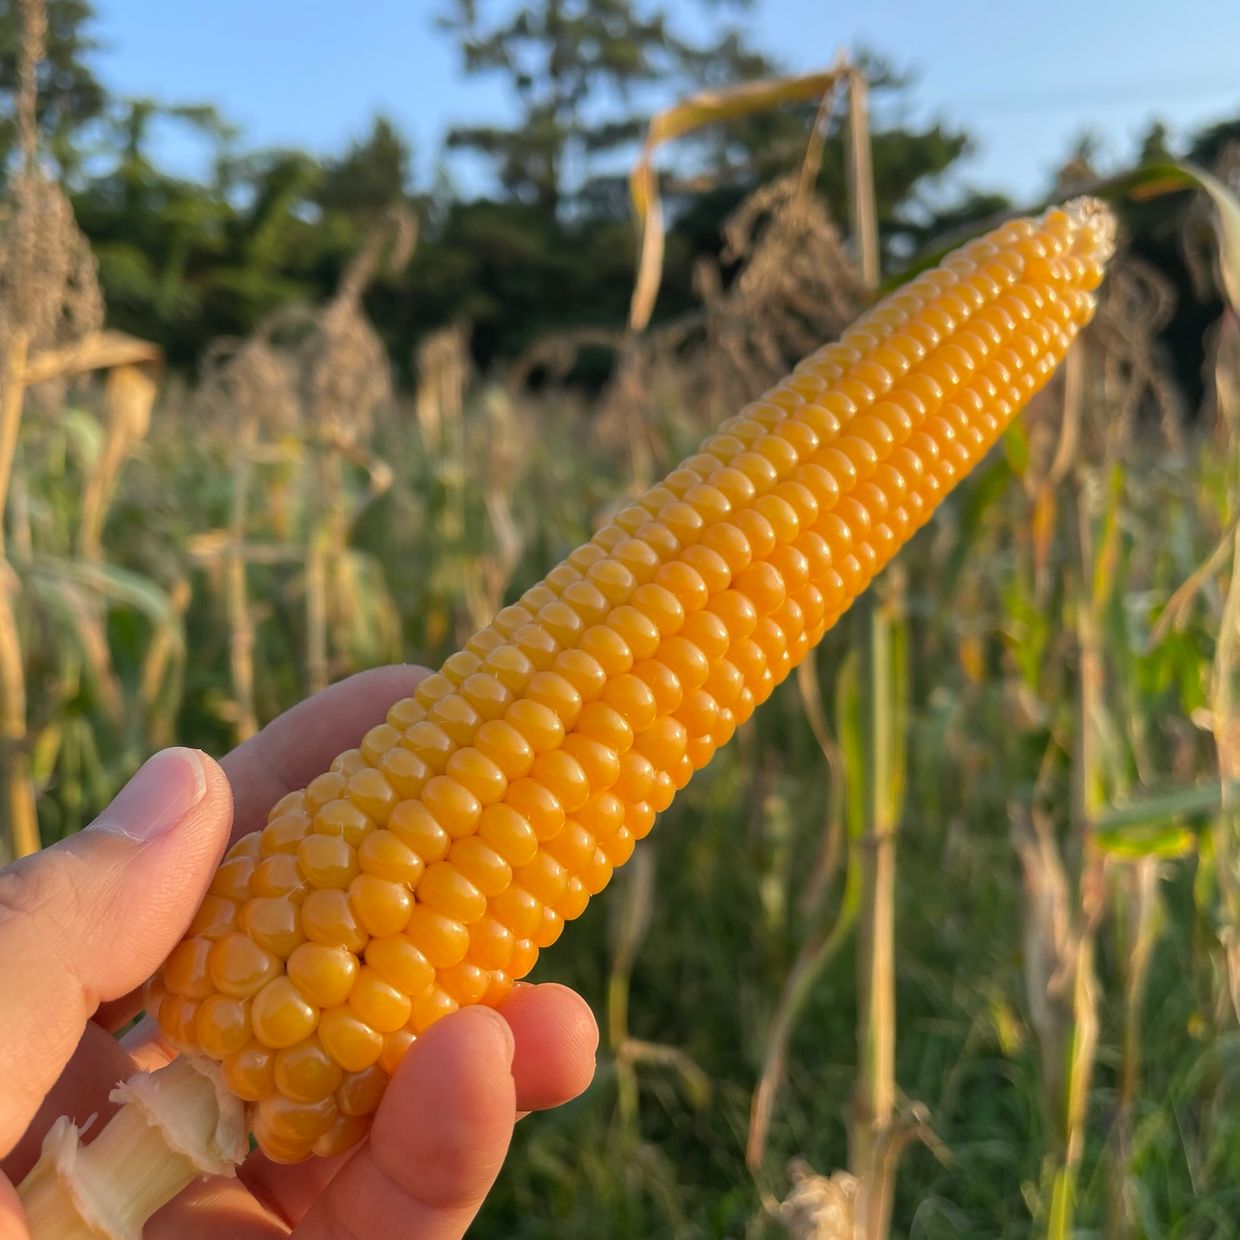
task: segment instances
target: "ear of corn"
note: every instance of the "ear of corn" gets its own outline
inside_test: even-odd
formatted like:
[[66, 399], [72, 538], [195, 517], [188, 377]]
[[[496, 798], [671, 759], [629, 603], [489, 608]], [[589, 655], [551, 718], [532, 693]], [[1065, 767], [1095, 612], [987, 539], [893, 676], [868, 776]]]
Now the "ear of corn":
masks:
[[1009, 222], [899, 290], [707, 439], [692, 456], [481, 630], [328, 771], [272, 808], [267, 826], [232, 847], [191, 927], [151, 988], [150, 1004], [166, 1037], [183, 1052], [219, 1060], [227, 1087], [251, 1105], [252, 1129], [267, 1155], [286, 1162], [347, 1149], [363, 1135], [387, 1080], [414, 1039], [435, 1021], [466, 1003], [498, 1004], [627, 859], [677, 792], [772, 692], [977, 461], [1051, 373], [1090, 314], [1112, 242], [1110, 217], [1094, 203], [1078, 202], [1039, 218]]

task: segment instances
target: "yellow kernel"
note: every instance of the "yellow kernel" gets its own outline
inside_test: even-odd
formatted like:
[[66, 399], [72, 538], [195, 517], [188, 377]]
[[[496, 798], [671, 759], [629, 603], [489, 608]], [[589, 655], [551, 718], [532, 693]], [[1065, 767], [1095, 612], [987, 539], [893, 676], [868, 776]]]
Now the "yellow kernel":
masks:
[[226, 898], [208, 894], [197, 911], [186, 933], [191, 936], [198, 936], [214, 940], [220, 938], [235, 928], [239, 909], [237, 902]]
[[318, 1009], [307, 1000], [287, 977], [276, 977], [265, 985], [253, 998], [251, 1008], [251, 1023], [256, 1039], [269, 1047], [278, 1048], [290, 1046], [306, 1037], [314, 1030], [318, 1017]]
[[366, 768], [350, 776], [344, 795], [369, 818], [379, 825], [384, 824], [397, 800], [395, 792], [383, 774], [378, 769]]
[[512, 880], [512, 869], [504, 857], [477, 836], [456, 840], [449, 853], [448, 861], [485, 896], [498, 895]]
[[619, 754], [631, 747], [634, 733], [629, 723], [621, 713], [603, 701], [596, 701], [587, 704], [578, 720], [576, 731], [579, 736], [596, 742]]
[[339, 1005], [347, 999], [358, 971], [357, 957], [346, 948], [307, 942], [296, 948], [289, 958], [286, 966], [288, 975], [303, 995], [313, 1003], [323, 1008]]
[[[618, 776], [619, 757], [615, 750], [578, 732], [567, 737], [562, 752], [574, 759], [585, 775], [588, 788], [596, 791], [610, 788]], [[581, 808], [581, 804], [573, 803], [572, 813]], [[569, 802], [561, 798], [562, 802], [568, 811]]]
[[542, 922], [543, 902], [532, 893], [515, 882], [512, 886], [490, 900], [489, 909], [495, 919], [510, 930], [518, 940], [529, 937]]
[[[544, 845], [544, 850], [547, 855], [558, 861], [568, 875], [577, 875], [593, 855], [596, 845], [593, 835], [577, 822], [570, 820], [556, 837]], [[530, 885], [527, 870], [522, 869], [522, 880], [525, 885]]]
[[251, 889], [255, 897], [280, 897], [299, 903], [306, 893], [306, 886], [295, 855], [284, 853], [279, 853], [262, 859], [251, 880]]
[[569, 877], [563, 866], [544, 849], [540, 851], [530, 863], [514, 871], [514, 879], [517, 885], [534, 896], [545, 904], [553, 903], [561, 897]]
[[[610, 881], [613, 871], [613, 866], [608, 854], [604, 849], [596, 847], [590, 859], [581, 871], [580, 881], [586, 894], [590, 897], [601, 892]], [[562, 906], [561, 911], [567, 920], [572, 919]], [[582, 912], [586, 903], [582, 903]]]
[[402, 741], [402, 746], [411, 752], [432, 772], [438, 773], [442, 771], [455, 747], [453, 740], [439, 724], [427, 719], [412, 725], [406, 733]]
[[475, 737], [476, 750], [492, 762], [508, 780], [518, 778], [528, 773], [534, 758], [534, 751], [526, 737], [507, 720], [490, 720], [480, 727]]
[[436, 969], [450, 967], [465, 957], [469, 944], [469, 932], [464, 924], [423, 904], [415, 904], [404, 934], [427, 958]]
[[369, 936], [359, 919], [346, 892], [338, 889], [324, 889], [311, 892], [302, 906], [302, 930], [310, 941], [334, 947], [343, 947], [357, 954], [363, 949]]
[[297, 811], [273, 818], [261, 832], [261, 849], [264, 856], [277, 854], [296, 853], [298, 845], [311, 828], [311, 819], [305, 812]]
[[432, 778], [422, 792], [422, 802], [438, 822], [451, 837], [458, 838], [473, 831], [482, 812], [482, 805], [477, 796], [455, 779], [445, 775]]
[[403, 1026], [410, 1017], [410, 998], [404, 992], [387, 982], [370, 967], [362, 967], [348, 998], [348, 1004], [355, 1014], [369, 1026], [381, 1033], [393, 1032]]
[[510, 865], [522, 865], [532, 858], [538, 847], [538, 838], [528, 820], [508, 803], [502, 803], [487, 807], [481, 816], [477, 837], [487, 844]]
[[511, 976], [516, 979], [525, 978], [537, 962], [539, 949], [530, 938], [518, 939], [515, 945], [513, 957], [508, 970]]
[[331, 1096], [312, 1103], [296, 1102], [276, 1092], [261, 1100], [256, 1107], [256, 1132], [260, 1124], [281, 1140], [297, 1143], [312, 1143], [330, 1129], [337, 1116], [335, 1101]]
[[677, 676], [666, 664], [654, 659], [650, 659], [636, 665], [633, 673], [644, 681], [654, 696], [657, 711], [659, 715], [666, 715], [675, 711], [683, 699], [684, 691]]
[[544, 706], [557, 716], [565, 728], [571, 727], [580, 711], [582, 704], [581, 695], [573, 685], [562, 676], [550, 671], [539, 671], [531, 679], [525, 693], [526, 700]]
[[430, 768], [413, 752], [399, 744], [383, 754], [378, 767], [399, 801], [418, 796], [431, 774]]
[[567, 813], [572, 813], [584, 803], [591, 791], [586, 773], [579, 762], [563, 748], [556, 750], [548, 751], [537, 756], [531, 771], [531, 778], [544, 786], [556, 799]]
[[467, 678], [461, 686], [461, 695], [483, 720], [500, 718], [513, 700], [513, 690], [496, 676], [485, 672], [478, 672]]
[[589, 654], [579, 649], [562, 650], [557, 656], [552, 667], [552, 673], [561, 676], [572, 685], [583, 702], [590, 702], [601, 692], [607, 681], [607, 673], [601, 664]]
[[438, 979], [439, 985], [461, 1005], [465, 1006], [479, 1002], [485, 993], [490, 982], [489, 972], [475, 964], [465, 961], [449, 969], [441, 972]]
[[247, 854], [242, 854], [223, 861], [217, 870], [210, 886], [211, 894], [240, 902], [249, 898], [251, 877], [257, 866], [257, 857]]
[[426, 956], [407, 935], [398, 934], [372, 939], [366, 946], [365, 961], [375, 975], [410, 996], [419, 994], [431, 985], [435, 977], [435, 968]]
[[487, 916], [470, 928], [470, 945], [469, 958], [485, 969], [506, 969], [512, 960], [515, 949], [516, 939], [511, 929], [495, 917]]
[[440, 987], [434, 987], [414, 1000], [408, 1027], [418, 1035], [439, 1019], [457, 1010], [459, 1006], [456, 1000]]
[[343, 1071], [317, 1037], [312, 1036], [276, 1052], [274, 1064], [275, 1084], [282, 1095], [296, 1102], [316, 1103], [334, 1094], [343, 1079]]
[[389, 1077], [378, 1064], [363, 1070], [345, 1073], [335, 1092], [336, 1101], [341, 1114], [359, 1117], [370, 1115], [377, 1109], [386, 1089]]
[[186, 1054], [199, 1054], [200, 1050], [195, 1022], [200, 1002], [184, 996], [165, 994], [159, 1002], [157, 1017], [163, 1037], [179, 1051]]
[[311, 1151], [316, 1157], [327, 1158], [343, 1154], [350, 1150], [364, 1138], [369, 1129], [369, 1120], [364, 1117], [338, 1114], [331, 1127], [312, 1144]]
[[336, 1063], [347, 1072], [361, 1072], [378, 1062], [384, 1047], [384, 1036], [368, 1024], [350, 1006], [336, 1006], [322, 1010], [317, 1029], [318, 1038]]
[[506, 720], [525, 740], [535, 754], [551, 749], [562, 743], [565, 733], [565, 725], [555, 711], [546, 705], [524, 698], [514, 703], [506, 715]]
[[255, 943], [284, 959], [304, 940], [298, 904], [284, 897], [252, 899], [242, 906], [239, 917], [240, 927]]
[[357, 846], [375, 827], [375, 822], [356, 804], [345, 797], [327, 802], [316, 813], [313, 820], [313, 835], [307, 837], [312, 839], [318, 836], [334, 837], [344, 841], [351, 846]]
[[168, 991], [173, 994], [195, 999], [201, 999], [212, 993], [214, 989], [207, 962], [213, 949], [213, 942], [205, 938], [190, 937], [182, 940], [171, 953], [163, 967], [163, 981]]
[[[454, 779], [477, 798], [481, 805], [485, 806], [494, 803], [502, 797], [507, 786], [507, 778], [500, 766], [477, 748], [467, 747], [453, 754], [446, 767], [446, 776]], [[504, 726], [499, 720], [491, 720], [500, 727]]]
[[208, 960], [211, 979], [216, 989], [225, 995], [237, 998], [246, 998], [256, 993], [280, 973], [279, 959], [271, 952], [261, 947], [245, 934], [234, 932], [226, 935], [213, 945]]
[[366, 765], [377, 766], [384, 754], [400, 743], [402, 732], [389, 722], [385, 722], [370, 729], [363, 738], [360, 751], [365, 760], [361, 767], [355, 765], [350, 769], [341, 771], [349, 778]]
[[623, 824], [625, 807], [622, 799], [610, 791], [601, 791], [593, 794], [588, 802], [576, 814], [577, 821], [599, 839], [607, 838], [614, 834]]
[[540, 840], [550, 838], [562, 826], [565, 819], [565, 807], [545, 783], [532, 777], [527, 777], [511, 783], [504, 801], [524, 816]]
[[425, 718], [425, 708], [413, 697], [398, 700], [388, 711], [386, 721], [402, 733]]
[[380, 830], [367, 837], [358, 850], [359, 865], [364, 874], [413, 887], [424, 869], [423, 859], [396, 834], [388, 830]]
[[630, 604], [622, 604], [609, 613], [607, 624], [615, 630], [632, 652], [635, 659], [646, 659], [657, 650], [661, 637], [660, 630], [653, 620], [638, 608]]
[[[306, 810], [304, 790], [296, 790], [285, 794], [268, 812], [267, 822], [269, 823], [277, 818], [296, 812], [302, 812]], [[234, 853], [234, 849], [239, 847], [241, 840], [238, 844], [231, 847], [225, 856], [244, 855], [240, 852]]]
[[394, 809], [389, 819], [388, 830], [427, 864], [440, 860], [446, 855], [452, 839], [421, 801], [407, 800], [399, 803]]
[[274, 1070], [275, 1052], [255, 1040], [246, 1045], [222, 1061], [221, 1069], [224, 1080], [230, 1091], [242, 1101], [257, 1102], [275, 1091]]
[[543, 911], [543, 917], [540, 926], [531, 937], [539, 948], [546, 948], [552, 946], [558, 939], [563, 930], [564, 921], [561, 915], [552, 908], [546, 907]]
[[347, 780], [344, 775], [338, 772], [328, 772], [314, 779], [305, 790], [305, 798], [306, 808], [312, 815], [329, 802], [342, 796]]
[[243, 1049], [251, 1039], [248, 1001], [214, 993], [202, 1000], [198, 1008], [195, 1023], [198, 1041], [204, 1054], [221, 1061]]
[[449, 861], [435, 862], [427, 868], [416, 890], [418, 904], [426, 904], [434, 911], [464, 924], [477, 920], [485, 912], [486, 900], [482, 893]]
[[382, 1050], [377, 1065], [388, 1077], [394, 1075], [397, 1068], [415, 1039], [413, 1032], [408, 1027], [384, 1036]]
[[307, 882], [317, 889], [345, 889], [359, 871], [357, 850], [344, 839], [336, 836], [314, 834], [304, 839], [298, 850], [298, 865]]
[[349, 888], [351, 903], [363, 925], [371, 936], [399, 933], [407, 924], [413, 905], [413, 898], [410, 887], [401, 882], [385, 879], [368, 874], [361, 874], [352, 881]]

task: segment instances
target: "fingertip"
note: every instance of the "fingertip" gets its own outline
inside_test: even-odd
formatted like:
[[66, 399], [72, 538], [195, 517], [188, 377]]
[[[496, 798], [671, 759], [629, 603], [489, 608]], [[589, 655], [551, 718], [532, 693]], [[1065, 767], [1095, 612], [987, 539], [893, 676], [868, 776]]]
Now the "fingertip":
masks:
[[511, 1069], [516, 1048], [514, 1034], [501, 1015], [483, 1006], [470, 1006], [439, 1021], [413, 1044], [389, 1085], [374, 1121], [370, 1144], [376, 1162], [393, 1181], [434, 1207], [458, 1207], [481, 1200], [503, 1161], [510, 1140], [516, 1112], [516, 1092]]
[[463, 1128], [476, 1124], [491, 1125], [496, 1113], [511, 1121], [514, 1104], [510, 1103], [506, 1115], [502, 1104], [513, 1097], [512, 1066], [516, 1043], [512, 1030], [498, 1013], [482, 1006], [470, 1006], [440, 1020], [417, 1039], [401, 1063], [386, 1092], [375, 1120], [375, 1135], [380, 1145], [406, 1131], [410, 1116], [436, 1115], [438, 1119], [458, 1122]]
[[512, 1067], [520, 1110], [547, 1109], [564, 1103], [586, 1091], [593, 1078], [599, 1041], [598, 1026], [590, 1007], [576, 992], [556, 982], [518, 988], [498, 1009], [515, 1033], [516, 1049]]

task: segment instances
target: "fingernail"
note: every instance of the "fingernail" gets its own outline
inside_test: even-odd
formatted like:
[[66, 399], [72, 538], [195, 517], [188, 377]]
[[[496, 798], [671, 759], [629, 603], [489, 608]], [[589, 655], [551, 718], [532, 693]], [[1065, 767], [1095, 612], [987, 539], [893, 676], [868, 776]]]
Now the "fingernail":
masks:
[[202, 798], [206, 789], [206, 773], [199, 754], [190, 748], [175, 747], [161, 751], [150, 758], [129, 781], [113, 801], [92, 824], [92, 829], [103, 830], [139, 841], [153, 840], [175, 826]]

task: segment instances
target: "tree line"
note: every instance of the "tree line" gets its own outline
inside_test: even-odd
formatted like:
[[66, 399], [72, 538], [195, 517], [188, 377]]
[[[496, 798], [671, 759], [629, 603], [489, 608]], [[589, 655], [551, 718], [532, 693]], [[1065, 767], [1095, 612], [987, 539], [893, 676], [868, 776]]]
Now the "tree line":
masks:
[[[212, 338], [247, 334], [275, 309], [294, 301], [318, 303], [331, 293], [377, 217], [402, 203], [419, 219], [420, 242], [407, 270], [375, 279], [366, 306], [398, 367], [406, 366], [417, 339], [445, 323], [467, 322], [479, 364], [510, 359], [544, 333], [570, 326], [612, 328], [622, 325], [632, 285], [635, 246], [624, 175], [648, 117], [633, 99], [665, 98], [780, 72], [780, 65], [749, 43], [735, 19], [736, 0], [712, 0], [712, 36], [693, 37], [655, 0], [538, 0], [518, 6], [495, 0], [447, 0], [434, 22], [459, 48], [463, 72], [504, 78], [513, 104], [507, 123], [450, 129], [443, 146], [485, 157], [494, 173], [484, 194], [464, 196], [444, 176], [428, 182], [414, 176], [411, 143], [392, 119], [381, 115], [343, 151], [324, 157], [293, 149], [253, 149], [213, 106], [114, 96], [102, 85], [92, 65], [101, 24], [91, 0], [47, 0], [48, 44], [40, 74], [39, 121], [45, 152], [68, 188], [81, 226], [94, 247], [112, 325], [160, 343], [174, 365], [190, 369]], [[1009, 206], [1004, 195], [959, 184], [955, 174], [974, 144], [968, 131], [943, 123], [912, 124], [904, 117], [913, 82], [874, 56], [865, 61], [874, 99], [873, 158], [884, 261], [895, 266], [934, 236]], [[749, 118], [690, 141], [664, 187], [671, 225], [660, 314], [677, 314], [693, 304], [693, 270], [698, 258], [720, 253], [719, 223], [754, 187], [796, 166], [814, 121], [809, 105]], [[158, 125], [184, 125], [207, 144], [209, 175], [193, 180], [161, 166], [153, 148]], [[12, 100], [20, 60], [19, 0], [0, 0], [0, 96]], [[816, 189], [844, 219], [844, 137], [838, 124], [828, 130]], [[1207, 164], [1240, 134], [1240, 117], [1195, 134], [1180, 153]], [[11, 108], [0, 116], [0, 179], [13, 172], [15, 136]], [[1064, 183], [1089, 173], [1094, 148], [1084, 139], [1064, 161]], [[1138, 152], [1143, 158], [1169, 155], [1166, 129], [1154, 122]], [[1160, 261], [1175, 266], [1173, 250], [1164, 243]]]

